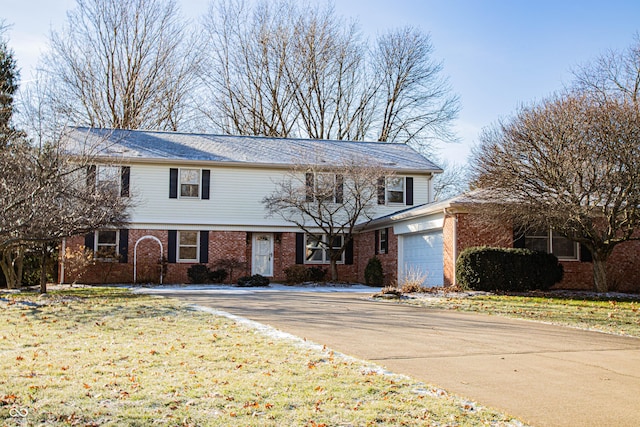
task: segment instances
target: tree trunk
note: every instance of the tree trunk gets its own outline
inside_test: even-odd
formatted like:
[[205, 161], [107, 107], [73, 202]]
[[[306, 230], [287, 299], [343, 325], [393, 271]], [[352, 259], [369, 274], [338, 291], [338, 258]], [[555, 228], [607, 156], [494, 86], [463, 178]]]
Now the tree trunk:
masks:
[[7, 248], [2, 251], [2, 255], [0, 258], [0, 267], [4, 273], [8, 289], [17, 289], [21, 286], [23, 265], [23, 249], [18, 247], [15, 253], [13, 248]]
[[336, 282], [338, 279], [338, 273], [337, 264], [337, 260], [333, 259], [333, 256], [330, 261], [330, 266], [331, 278], [332, 282]]
[[47, 290], [47, 258], [48, 260], [47, 252], [47, 248], [44, 244], [42, 248], [41, 259], [41, 263], [40, 286], [40, 294], [46, 294]]
[[593, 277], [594, 285], [596, 292], [603, 293], [609, 292], [608, 291], [607, 275], [606, 266], [607, 256], [594, 251], [593, 254]]

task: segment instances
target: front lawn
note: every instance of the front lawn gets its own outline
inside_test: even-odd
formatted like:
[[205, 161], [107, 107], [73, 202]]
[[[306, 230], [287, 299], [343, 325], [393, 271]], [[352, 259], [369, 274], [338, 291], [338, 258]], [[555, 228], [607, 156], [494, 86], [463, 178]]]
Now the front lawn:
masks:
[[0, 419], [3, 425], [164, 426], [310, 426], [521, 425], [520, 421], [405, 377], [380, 373], [371, 365], [335, 354], [329, 349], [323, 349], [256, 331], [231, 320], [199, 311], [173, 300], [133, 293], [121, 288], [78, 288], [50, 293], [44, 297], [24, 293], [0, 295]]
[[422, 295], [418, 294], [411, 298], [401, 300], [407, 303], [428, 307], [481, 313], [546, 322], [561, 325], [610, 333], [640, 337], [640, 301], [608, 300], [603, 300], [590, 296], [581, 297], [576, 295], [570, 296], [520, 296], [498, 295], [454, 296], [435, 297], [429, 294]]

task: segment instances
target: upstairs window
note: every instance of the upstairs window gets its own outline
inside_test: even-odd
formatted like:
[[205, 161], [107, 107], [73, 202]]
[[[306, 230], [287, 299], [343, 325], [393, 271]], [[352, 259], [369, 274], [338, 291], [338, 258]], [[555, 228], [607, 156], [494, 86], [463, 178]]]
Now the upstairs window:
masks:
[[200, 194], [200, 169], [180, 169], [179, 179], [180, 197], [191, 198], [199, 198]]
[[115, 166], [98, 165], [96, 171], [96, 185], [98, 189], [110, 191], [115, 193], [119, 193], [120, 189], [120, 168]]
[[174, 199], [182, 198], [187, 199], [197, 199], [208, 200], [210, 197], [210, 187], [211, 171], [208, 169], [186, 168], [169, 168], [169, 198]]
[[386, 199], [387, 203], [392, 204], [405, 204], [405, 181], [404, 177], [390, 177], [386, 179]]
[[377, 184], [377, 201], [379, 205], [404, 205], [409, 206], [414, 204], [414, 181], [413, 177], [399, 177], [395, 176], [391, 177], [387, 176], [388, 177], [379, 177]]
[[579, 253], [578, 244], [552, 230], [542, 229], [544, 230], [528, 230], [525, 236], [525, 247], [528, 249], [550, 253], [551, 253], [561, 260], [579, 260]]
[[317, 201], [336, 203], [343, 203], [343, 176], [341, 175], [325, 172], [321, 172], [319, 173], [307, 173], [305, 178], [306, 180], [306, 201], [310, 202]]
[[87, 187], [103, 191], [112, 192], [117, 195], [118, 194], [122, 197], [129, 197], [130, 171], [130, 166], [91, 165], [87, 166]]

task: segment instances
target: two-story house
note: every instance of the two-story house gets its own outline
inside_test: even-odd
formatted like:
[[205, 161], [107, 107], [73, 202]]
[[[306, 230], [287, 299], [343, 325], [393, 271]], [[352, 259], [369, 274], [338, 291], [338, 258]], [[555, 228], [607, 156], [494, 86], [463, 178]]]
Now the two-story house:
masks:
[[[215, 265], [219, 260], [235, 261], [234, 281], [240, 275], [259, 274], [277, 280], [283, 280], [285, 269], [296, 264], [329, 265], [328, 255], [318, 241], [318, 233], [311, 236], [279, 217], [267, 215], [262, 201], [294, 166], [314, 158], [318, 163], [330, 165], [352, 156], [366, 157], [376, 161], [393, 174], [385, 183], [374, 216], [381, 217], [433, 201], [433, 176], [443, 171], [415, 150], [404, 144], [256, 137], [246, 137], [166, 132], [76, 128], [67, 136], [71, 153], [89, 146], [96, 148], [96, 164], [87, 171], [88, 179], [99, 185], [110, 185], [124, 197], [131, 197], [133, 202], [127, 227], [123, 229], [104, 229], [63, 241], [63, 252], [72, 253], [84, 246], [94, 252], [95, 260], [79, 278], [69, 259], [60, 262], [61, 282], [112, 283], [159, 282], [161, 277], [164, 283], [187, 283], [187, 268], [196, 263]], [[347, 248], [339, 265], [340, 279], [350, 281], [362, 281], [365, 263], [374, 253], [373, 244], [387, 252], [387, 231], [383, 228], [368, 233]], [[375, 235], [376, 241], [368, 242]]]

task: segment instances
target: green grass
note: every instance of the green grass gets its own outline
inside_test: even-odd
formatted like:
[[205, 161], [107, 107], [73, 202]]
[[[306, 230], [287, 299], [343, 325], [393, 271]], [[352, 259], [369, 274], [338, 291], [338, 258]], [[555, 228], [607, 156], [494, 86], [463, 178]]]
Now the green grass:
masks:
[[640, 337], [640, 301], [626, 301], [570, 298], [560, 297], [511, 296], [501, 295], [479, 295], [468, 297], [428, 298], [417, 297], [403, 301], [408, 303], [427, 307], [480, 313], [545, 322], [584, 329], [631, 336]]
[[[120, 288], [82, 288], [51, 293], [44, 297], [24, 293], [0, 295], [5, 300], [0, 304], [0, 425], [163, 426], [310, 426], [521, 425], [517, 420], [403, 376], [381, 374], [370, 365], [334, 354], [331, 350], [297, 344], [291, 340], [279, 339], [230, 320], [195, 310], [174, 300], [136, 294]], [[26, 418], [16, 416], [16, 409], [22, 410]]]

